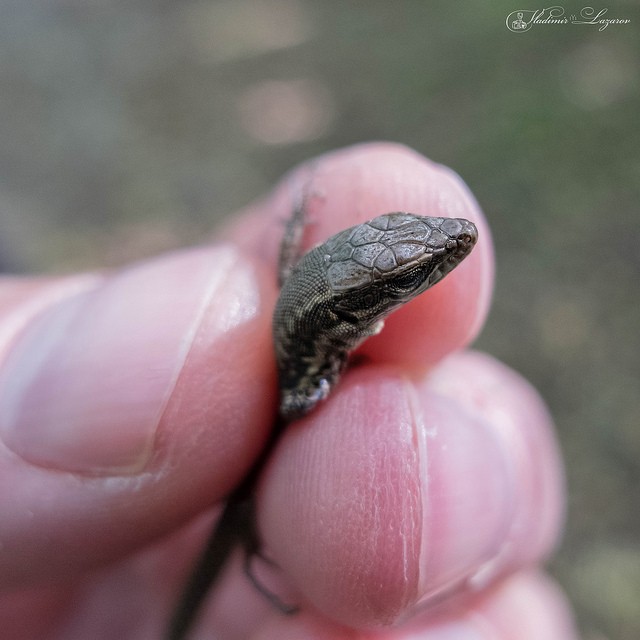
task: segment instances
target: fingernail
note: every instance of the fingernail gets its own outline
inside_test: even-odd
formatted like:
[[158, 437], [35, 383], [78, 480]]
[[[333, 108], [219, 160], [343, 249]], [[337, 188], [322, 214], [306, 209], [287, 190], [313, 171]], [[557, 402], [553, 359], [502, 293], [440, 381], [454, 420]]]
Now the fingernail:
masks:
[[[192, 251], [144, 263], [110, 277], [93, 290], [61, 302], [33, 322], [10, 352], [0, 371], [0, 437], [11, 450], [32, 464], [63, 470], [97, 475], [132, 474], [141, 471], [153, 456], [155, 436], [159, 422], [207, 309], [229, 286], [236, 297], [233, 304], [220, 305], [215, 325], [208, 321], [207, 331], [222, 332], [255, 310], [256, 287], [248, 281], [235, 251], [228, 246]], [[242, 286], [233, 286], [237, 277], [245, 277]]]
[[488, 562], [493, 560], [498, 556], [512, 517], [513, 497], [511, 493], [510, 470], [500, 446], [487, 424], [464, 412], [449, 400], [423, 389], [420, 395], [420, 408], [415, 413], [417, 431], [423, 439], [425, 479], [424, 486], [421, 566], [419, 591], [428, 599], [445, 585], [456, 583], [469, 578]]

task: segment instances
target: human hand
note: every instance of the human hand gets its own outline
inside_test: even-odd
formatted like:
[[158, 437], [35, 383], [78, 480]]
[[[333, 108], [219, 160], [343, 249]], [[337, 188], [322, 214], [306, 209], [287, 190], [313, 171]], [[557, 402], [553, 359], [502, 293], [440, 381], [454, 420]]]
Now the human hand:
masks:
[[350, 225], [393, 210], [471, 218], [479, 228], [480, 241], [471, 256], [443, 282], [390, 317], [383, 332], [359, 349], [367, 363], [352, 367], [327, 402], [286, 431], [261, 482], [258, 500], [260, 532], [301, 614], [288, 618], [271, 609], [246, 581], [237, 561], [220, 586], [192, 637], [251, 638], [365, 638], [375, 628], [377, 638], [575, 638], [570, 614], [559, 591], [536, 568], [557, 540], [563, 512], [562, 472], [548, 414], [536, 393], [519, 376], [486, 355], [453, 351], [470, 343], [484, 322], [492, 284], [492, 249], [485, 220], [459, 178], [404, 148], [382, 144], [357, 147], [326, 156], [293, 174], [268, 198], [236, 218], [218, 245], [179, 252], [108, 274], [33, 280], [7, 278], [0, 285], [0, 582], [0, 626], [6, 639], [159, 638], [211, 523], [211, 514], [198, 515], [220, 502], [248, 470], [270, 431], [278, 397], [270, 329], [278, 245], [296, 193], [305, 180], [316, 197], [306, 238], [311, 245]]

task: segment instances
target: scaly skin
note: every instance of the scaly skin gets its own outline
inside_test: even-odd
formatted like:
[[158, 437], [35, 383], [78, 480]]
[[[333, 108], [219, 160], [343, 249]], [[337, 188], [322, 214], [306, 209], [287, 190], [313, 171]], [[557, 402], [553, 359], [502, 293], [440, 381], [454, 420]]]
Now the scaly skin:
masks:
[[381, 330], [386, 316], [439, 281], [465, 258], [476, 242], [477, 230], [471, 222], [461, 219], [427, 217], [404, 213], [390, 213], [342, 231], [308, 253], [298, 262], [283, 285], [273, 316], [273, 336], [278, 365], [281, 398], [280, 413], [288, 421], [306, 414], [328, 395], [341, 376], [350, 352], [368, 338]]

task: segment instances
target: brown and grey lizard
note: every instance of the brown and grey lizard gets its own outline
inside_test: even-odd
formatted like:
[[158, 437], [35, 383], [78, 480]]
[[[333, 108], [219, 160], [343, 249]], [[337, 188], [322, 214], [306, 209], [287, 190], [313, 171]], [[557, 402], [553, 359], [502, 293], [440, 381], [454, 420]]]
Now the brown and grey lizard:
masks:
[[465, 219], [420, 216], [408, 213], [389, 213], [339, 232], [297, 260], [304, 224], [304, 205], [302, 201], [290, 222], [281, 247], [280, 274], [281, 290], [273, 316], [273, 338], [278, 368], [280, 396], [280, 419], [261, 455], [243, 481], [231, 494], [179, 603], [166, 636], [167, 640], [182, 640], [186, 635], [206, 594], [219, 575], [232, 551], [240, 544], [244, 547], [246, 573], [258, 589], [277, 606], [286, 611], [287, 607], [253, 578], [249, 565], [252, 558], [260, 553], [260, 540], [256, 527], [253, 498], [256, 482], [285, 425], [306, 414], [327, 397], [342, 375], [351, 351], [382, 329], [386, 316], [441, 280], [469, 254], [477, 240], [476, 226]]

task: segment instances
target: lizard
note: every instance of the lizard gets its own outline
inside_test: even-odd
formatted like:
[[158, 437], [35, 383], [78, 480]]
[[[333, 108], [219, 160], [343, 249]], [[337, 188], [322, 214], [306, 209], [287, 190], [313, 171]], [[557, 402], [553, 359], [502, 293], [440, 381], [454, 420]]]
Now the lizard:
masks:
[[239, 545], [244, 546], [244, 571], [256, 588], [284, 613], [292, 613], [295, 609], [284, 604], [257, 581], [251, 572], [251, 558], [260, 555], [260, 539], [255, 519], [253, 497], [257, 481], [285, 426], [309, 413], [326, 398], [339, 381], [347, 365], [350, 353], [368, 338], [380, 332], [388, 315], [441, 280], [468, 255], [476, 243], [478, 235], [475, 224], [463, 218], [431, 217], [402, 212], [387, 213], [339, 232], [298, 259], [305, 225], [305, 199], [301, 200], [288, 224], [281, 246], [279, 272], [281, 289], [273, 314], [272, 329], [280, 392], [279, 418], [263, 451], [239, 486], [231, 493], [176, 609], [165, 640], [184, 640], [209, 589], [219, 576], [233, 550]]

